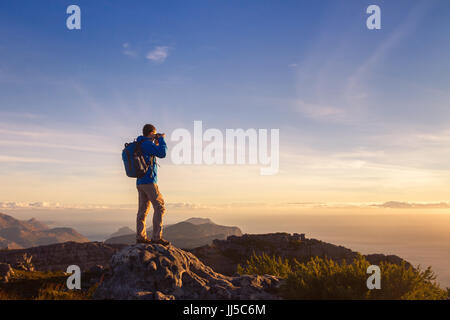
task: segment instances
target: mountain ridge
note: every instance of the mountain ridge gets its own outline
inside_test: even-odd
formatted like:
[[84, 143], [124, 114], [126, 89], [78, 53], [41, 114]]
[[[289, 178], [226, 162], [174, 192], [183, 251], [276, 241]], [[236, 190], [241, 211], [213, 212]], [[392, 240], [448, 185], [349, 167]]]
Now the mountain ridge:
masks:
[[68, 227], [63, 227], [49, 228], [48, 226], [34, 218], [27, 220], [19, 220], [9, 215], [0, 213], [0, 248], [17, 249], [27, 248], [55, 243], [60, 243], [69, 241], [82, 242], [89, 242], [89, 239], [85, 237], [72, 228]]
[[[211, 243], [215, 239], [226, 239], [229, 235], [234, 235], [238, 236], [242, 235], [242, 231], [237, 226], [224, 226], [213, 223], [210, 219], [204, 218], [192, 218], [173, 224], [165, 226], [163, 230], [164, 238], [172, 242], [174, 246], [187, 249], [197, 247]], [[110, 238], [104, 241], [107, 244], [126, 244], [130, 245], [135, 243], [136, 235], [134, 233]], [[151, 237], [152, 231], [149, 227], [147, 231], [148, 236]]]

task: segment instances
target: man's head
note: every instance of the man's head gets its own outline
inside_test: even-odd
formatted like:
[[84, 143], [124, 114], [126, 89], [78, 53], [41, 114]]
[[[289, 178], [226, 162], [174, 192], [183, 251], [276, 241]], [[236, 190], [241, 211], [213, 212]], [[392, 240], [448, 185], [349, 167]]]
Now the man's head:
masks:
[[151, 138], [157, 133], [155, 126], [154, 126], [150, 124], [145, 124], [143, 128], [143, 136]]

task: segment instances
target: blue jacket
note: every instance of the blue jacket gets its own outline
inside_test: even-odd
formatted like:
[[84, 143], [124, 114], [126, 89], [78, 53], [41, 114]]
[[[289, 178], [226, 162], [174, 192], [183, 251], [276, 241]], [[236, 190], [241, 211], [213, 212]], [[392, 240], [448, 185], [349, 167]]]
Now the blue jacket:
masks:
[[[145, 159], [148, 164], [150, 160], [150, 156], [155, 156], [163, 159], [166, 155], [167, 150], [167, 146], [165, 141], [163, 137], [158, 138], [159, 145], [157, 145], [151, 141], [151, 139], [140, 135], [137, 139], [138, 142], [144, 140], [141, 145], [144, 155]], [[149, 168], [145, 176], [141, 178], [137, 178], [137, 185], [144, 184], [157, 183], [157, 169], [156, 158], [153, 164], [153, 168]]]

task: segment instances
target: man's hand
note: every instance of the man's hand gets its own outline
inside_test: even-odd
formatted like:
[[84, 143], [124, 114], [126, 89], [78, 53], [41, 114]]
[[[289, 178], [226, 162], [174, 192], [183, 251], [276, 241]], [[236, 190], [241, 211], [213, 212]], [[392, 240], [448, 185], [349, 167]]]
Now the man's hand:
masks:
[[165, 138], [165, 133], [157, 133], [156, 136], [156, 138], [161, 138], [159, 137]]

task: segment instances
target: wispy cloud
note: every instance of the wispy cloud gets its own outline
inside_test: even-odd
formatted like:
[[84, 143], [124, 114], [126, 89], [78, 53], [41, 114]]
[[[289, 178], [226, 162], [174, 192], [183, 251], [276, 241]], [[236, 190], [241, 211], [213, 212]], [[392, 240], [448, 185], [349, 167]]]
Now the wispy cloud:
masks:
[[294, 104], [294, 108], [296, 111], [301, 113], [309, 118], [316, 120], [322, 120], [327, 119], [332, 121], [336, 121], [336, 120], [341, 118], [344, 114], [343, 110], [334, 106], [330, 105], [325, 105], [312, 103], [308, 103], [302, 100], [297, 100]]
[[45, 115], [27, 112], [20, 112], [4, 111], [0, 111], [0, 117], [3, 119], [8, 118], [17, 119], [21, 119], [34, 120], [44, 118], [47, 116]]
[[403, 209], [423, 208], [436, 209], [443, 209], [450, 208], [450, 203], [446, 202], [432, 203], [414, 203], [406, 202], [394, 201], [391, 201], [380, 204], [374, 204], [371, 206], [384, 208]]
[[61, 163], [61, 161], [56, 159], [40, 158], [26, 157], [10, 156], [6, 156], [0, 155], [0, 162], [9, 162], [32, 163]]
[[330, 209], [343, 208], [358, 208], [362, 209], [375, 208], [405, 209], [446, 209], [450, 208], [450, 202], [424, 202], [418, 203], [414, 202], [388, 201], [383, 203], [370, 203], [366, 202], [356, 203], [348, 202], [336, 203], [302, 202], [295, 202], [285, 203], [284, 205], [296, 207], [313, 208], [326, 208]]
[[162, 63], [165, 61], [169, 54], [169, 47], [165, 46], [157, 46], [155, 49], [149, 52], [148, 53], [146, 57], [148, 59], [156, 63]]
[[178, 202], [176, 203], [168, 203], [167, 206], [168, 208], [179, 209], [204, 209], [208, 208], [207, 206], [199, 204], [192, 203]]
[[358, 126], [369, 121], [373, 111], [373, 102], [377, 100], [373, 91], [373, 76], [378, 74], [378, 67], [389, 58], [396, 48], [403, 45], [406, 39], [412, 36], [430, 7], [429, 2], [422, 2], [411, 7], [404, 20], [396, 28], [392, 28], [387, 34], [380, 33], [381, 41], [376, 43], [373, 48], [372, 53], [357, 59], [344, 70], [342, 61], [352, 49], [352, 37], [357, 35], [345, 32], [342, 38], [336, 39], [336, 46], [330, 51], [330, 37], [318, 38], [317, 43], [305, 57], [298, 63], [292, 63], [287, 66], [295, 69], [297, 73], [297, 92], [300, 102], [296, 103], [295, 110], [315, 121], [354, 125]]
[[5, 209], [63, 209], [108, 209], [110, 206], [100, 205], [95, 205], [85, 204], [79, 205], [73, 204], [69, 205], [56, 202], [36, 201], [38, 202], [0, 202], [0, 208]]
[[347, 95], [351, 100], [351, 98], [355, 99], [355, 103], [360, 103], [360, 97], [369, 97], [366, 92], [370, 88], [362, 88], [361, 84], [365, 84], [365, 80], [368, 76], [382, 60], [386, 56], [397, 46], [400, 45], [401, 41], [412, 35], [419, 24], [430, 8], [431, 1], [429, 2], [422, 2], [413, 7], [409, 12], [404, 22], [387, 37], [362, 64], [357, 67], [354, 72], [347, 80]]
[[66, 145], [62, 144], [44, 143], [34, 141], [0, 140], [0, 145], [17, 147], [18, 146], [24, 146], [38, 148], [48, 148], [61, 149], [65, 149], [84, 152], [103, 153], [112, 154], [116, 154], [117, 150], [113, 148], [96, 147], [94, 146], [91, 147], [87, 146]]
[[[193, 210], [218, 210], [228, 210], [262, 208], [277, 210], [302, 208], [317, 209], [372, 209], [380, 208], [395, 209], [450, 209], [450, 202], [418, 202], [396, 201], [388, 201], [386, 202], [285, 202], [263, 203], [221, 203], [209, 204], [174, 202], [176, 203], [165, 203], [168, 209], [176, 211], [181, 210], [181, 212]], [[45, 201], [0, 201], [0, 209], [8, 210], [21, 209], [98, 209], [113, 210], [117, 209], [124, 210], [134, 210], [137, 204], [91, 204], [87, 203], [83, 204], [65, 203]]]
[[[22, 136], [27, 137], [31, 137], [35, 138], [40, 137], [46, 137], [51, 136], [51, 132], [46, 132], [35, 130], [37, 131], [23, 130], [12, 130], [7, 128], [7, 129], [0, 128], [0, 133], [3, 135]], [[2, 126], [1, 122], [0, 126]]]
[[127, 42], [122, 44], [123, 51], [122, 51], [124, 55], [126, 55], [130, 57], [135, 58], [137, 57], [137, 52], [135, 50], [131, 49], [130, 44]]
[[[0, 202], [0, 209], [135, 209], [137, 204], [75, 204], [45, 201], [8, 201], [4, 202]], [[195, 209], [197, 210], [211, 208], [205, 205], [194, 203], [179, 202], [171, 203], [170, 202], [165, 204], [168, 209], [183, 209], [188, 210]]]

